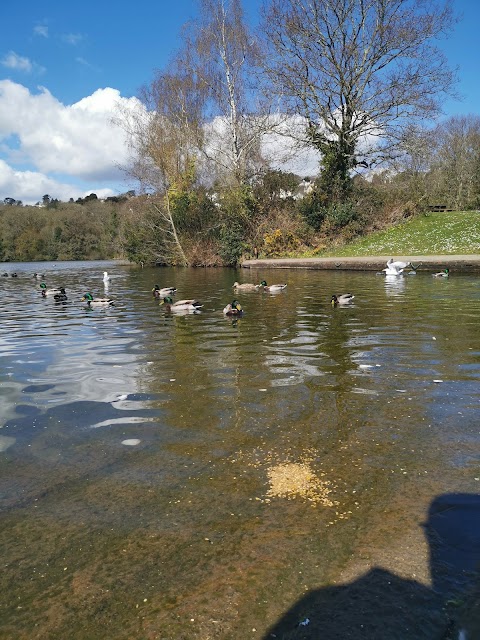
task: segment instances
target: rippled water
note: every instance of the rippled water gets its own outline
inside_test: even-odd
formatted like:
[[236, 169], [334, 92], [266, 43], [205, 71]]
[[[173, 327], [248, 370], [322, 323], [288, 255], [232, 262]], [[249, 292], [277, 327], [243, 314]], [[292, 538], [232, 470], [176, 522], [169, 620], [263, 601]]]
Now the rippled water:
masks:
[[[427, 273], [397, 278], [357, 272], [202, 269], [139, 269], [114, 263], [4, 264], [3, 271], [19, 277], [0, 277], [0, 495], [2, 510], [1, 540], [5, 558], [0, 636], [20, 638], [270, 638], [434, 638], [446, 621], [441, 600], [466, 577], [441, 563], [428, 526], [433, 506], [444, 496], [476, 496], [479, 485], [480, 282], [476, 276], [452, 274], [449, 279], [434, 279]], [[279, 294], [236, 293], [245, 313], [240, 319], [224, 318], [222, 308], [233, 299], [233, 281], [287, 281], [287, 289]], [[177, 299], [195, 297], [204, 304], [200, 314], [169, 315], [150, 293], [156, 284], [178, 287]], [[79, 301], [85, 292], [104, 295], [103, 270], [112, 276], [107, 292], [116, 302], [112, 308], [88, 309]], [[41, 297], [33, 272], [42, 272], [49, 287], [66, 287], [67, 302]], [[332, 293], [354, 292], [354, 305], [333, 308], [328, 304]], [[378, 616], [378, 601], [394, 583], [396, 596], [388, 612]], [[346, 594], [358, 604], [351, 610], [342, 599]], [[286, 484], [281, 489], [275, 483], [281, 470]]]

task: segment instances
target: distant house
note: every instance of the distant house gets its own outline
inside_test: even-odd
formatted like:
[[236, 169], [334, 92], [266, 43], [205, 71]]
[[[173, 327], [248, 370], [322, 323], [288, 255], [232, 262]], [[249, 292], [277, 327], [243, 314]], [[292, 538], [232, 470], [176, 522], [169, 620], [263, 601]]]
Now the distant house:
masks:
[[307, 179], [303, 179], [298, 186], [296, 191], [293, 197], [296, 200], [300, 200], [311, 193], [314, 188], [314, 182]]
[[279, 198], [284, 199], [291, 198], [295, 200], [300, 200], [313, 191], [314, 187], [314, 183], [308, 179], [303, 179], [298, 185], [294, 191], [286, 191], [282, 189], [279, 192]]

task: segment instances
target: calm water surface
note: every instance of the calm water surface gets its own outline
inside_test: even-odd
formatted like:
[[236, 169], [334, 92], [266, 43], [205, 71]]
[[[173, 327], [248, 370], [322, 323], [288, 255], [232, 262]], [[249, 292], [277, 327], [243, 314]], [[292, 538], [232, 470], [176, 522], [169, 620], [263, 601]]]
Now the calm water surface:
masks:
[[[391, 279], [371, 273], [287, 270], [143, 269], [106, 262], [2, 265], [1, 272], [17, 272], [18, 278], [0, 277], [0, 462], [1, 538], [3, 557], [0, 633], [1, 638], [155, 638], [168, 639], [323, 638], [438, 638], [452, 614], [443, 606], [447, 597], [468, 582], [463, 568], [474, 569], [471, 557], [444, 559], [463, 535], [455, 530], [465, 508], [440, 541], [434, 527], [438, 504], [474, 502], [479, 488], [480, 281], [477, 276], [451, 274], [449, 279], [434, 279], [427, 273]], [[286, 281], [289, 287], [279, 294], [237, 293], [245, 312], [241, 319], [225, 319], [221, 309], [232, 300], [233, 281]], [[205, 305], [199, 314], [168, 315], [150, 293], [154, 285], [178, 287], [177, 299], [195, 297]], [[79, 300], [85, 292], [104, 295], [103, 270], [112, 277], [107, 292], [116, 306], [89, 310]], [[66, 287], [68, 300], [62, 303], [41, 296], [33, 272], [42, 272], [49, 287]], [[330, 295], [349, 291], [357, 296], [349, 308], [331, 308]]]

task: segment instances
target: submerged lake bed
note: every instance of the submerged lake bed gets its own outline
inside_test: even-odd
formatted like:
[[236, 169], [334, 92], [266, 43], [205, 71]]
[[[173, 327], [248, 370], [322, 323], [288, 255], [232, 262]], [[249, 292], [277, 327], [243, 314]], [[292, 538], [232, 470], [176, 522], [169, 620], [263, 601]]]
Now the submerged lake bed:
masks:
[[[437, 280], [428, 273], [390, 277], [370, 272], [141, 268], [110, 262], [4, 264], [5, 272], [18, 274], [1, 278], [0, 368], [0, 535], [4, 553], [0, 637], [33, 638], [243, 639], [248, 638], [440, 638], [457, 613], [448, 603], [474, 585], [479, 548], [473, 540], [479, 512], [480, 281], [476, 275], [454, 274]], [[152, 295], [153, 285], [177, 287], [176, 299], [197, 298], [203, 305], [198, 313], [171, 314]], [[280, 293], [232, 291], [233, 282], [287, 282]], [[34, 272], [41, 273], [48, 287], [65, 287], [67, 301], [42, 296]], [[80, 300], [85, 293], [113, 298], [115, 306], [90, 309]], [[221, 310], [236, 297], [245, 312], [241, 317], [225, 317]], [[353, 292], [353, 304], [332, 308], [331, 295]]]

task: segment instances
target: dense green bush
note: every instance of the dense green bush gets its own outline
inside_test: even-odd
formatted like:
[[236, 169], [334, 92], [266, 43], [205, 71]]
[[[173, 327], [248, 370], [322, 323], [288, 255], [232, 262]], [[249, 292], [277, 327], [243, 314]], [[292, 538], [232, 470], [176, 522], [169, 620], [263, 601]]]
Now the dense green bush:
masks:
[[358, 218], [358, 214], [353, 203], [349, 202], [344, 203], [335, 203], [325, 208], [324, 219], [332, 227], [336, 229], [341, 229]]
[[324, 221], [326, 212], [327, 199], [326, 195], [319, 191], [314, 190], [299, 202], [298, 208], [305, 220], [315, 231], [319, 231]]
[[354, 204], [348, 201], [344, 203], [339, 202], [327, 204], [327, 197], [321, 192], [315, 191], [299, 202], [299, 209], [308, 224], [316, 231], [320, 231], [326, 225], [326, 229], [340, 229], [358, 218], [358, 215]]
[[224, 264], [228, 266], [235, 266], [239, 262], [241, 257], [248, 248], [248, 244], [244, 241], [244, 230], [240, 224], [231, 223], [223, 226], [220, 233], [220, 242], [219, 253]]

